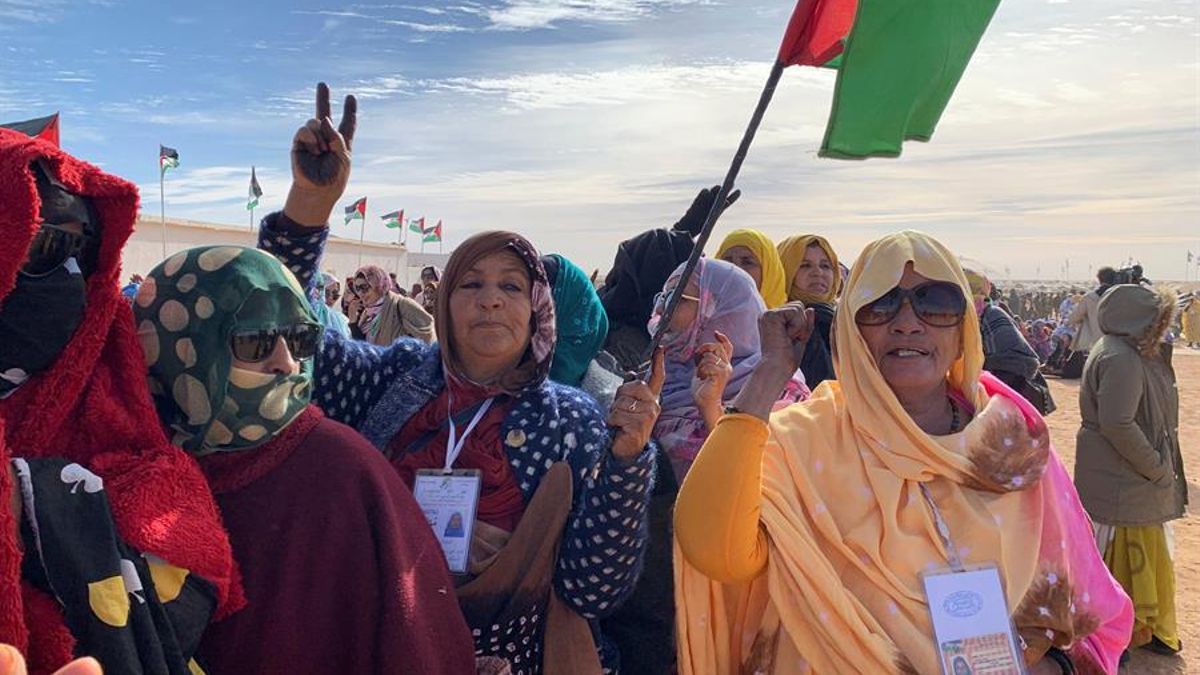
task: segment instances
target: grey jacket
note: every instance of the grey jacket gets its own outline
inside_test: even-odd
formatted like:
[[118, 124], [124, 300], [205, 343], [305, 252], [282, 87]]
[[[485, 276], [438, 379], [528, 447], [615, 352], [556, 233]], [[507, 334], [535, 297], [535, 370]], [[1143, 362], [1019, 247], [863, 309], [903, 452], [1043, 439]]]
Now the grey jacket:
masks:
[[1157, 344], [1173, 310], [1173, 300], [1148, 288], [1131, 285], [1114, 286], [1099, 303], [1098, 319], [1104, 335], [1092, 348], [1084, 368], [1079, 398], [1082, 423], [1078, 432], [1075, 483], [1085, 508], [1096, 522], [1120, 526], [1139, 526], [1159, 524], [1183, 516], [1187, 500], [1187, 486], [1178, 437], [1178, 397], [1173, 369], [1163, 355], [1145, 356], [1138, 349], [1138, 343]]

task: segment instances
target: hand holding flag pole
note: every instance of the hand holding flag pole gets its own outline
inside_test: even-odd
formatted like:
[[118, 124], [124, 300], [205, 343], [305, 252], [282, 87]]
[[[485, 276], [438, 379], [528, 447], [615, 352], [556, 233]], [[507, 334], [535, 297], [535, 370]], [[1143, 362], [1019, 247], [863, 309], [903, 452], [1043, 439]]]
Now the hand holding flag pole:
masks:
[[[679, 286], [686, 286], [729, 196], [746, 155], [785, 68], [794, 65], [825, 66], [839, 69], [831, 113], [819, 156], [862, 159], [874, 156], [898, 156], [903, 140], [928, 140], [996, 9], [1000, 0], [798, 0], [757, 106], [681, 276]], [[659, 345], [683, 294], [673, 294], [643, 357], [647, 363]]]
[[[685, 288], [695, 269], [719, 217], [735, 198], [729, 199], [739, 172], [784, 70], [785, 66], [782, 61], [776, 61], [770, 72], [757, 105], [742, 138], [728, 171], [697, 238], [679, 281], [679, 288]], [[648, 347], [643, 354], [642, 361], [646, 364], [639, 378], [644, 381], [649, 375], [649, 366], [682, 299], [684, 293], [673, 293]]]

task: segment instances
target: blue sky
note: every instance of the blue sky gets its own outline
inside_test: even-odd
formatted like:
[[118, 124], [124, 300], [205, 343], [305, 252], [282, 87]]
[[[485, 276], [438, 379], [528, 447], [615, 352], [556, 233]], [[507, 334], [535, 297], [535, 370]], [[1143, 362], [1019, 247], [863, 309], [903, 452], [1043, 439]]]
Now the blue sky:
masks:
[[[157, 151], [160, 142], [179, 150], [183, 166], [168, 174], [167, 209], [172, 216], [242, 224], [249, 165], [257, 165], [266, 209], [281, 206], [289, 178], [287, 152], [293, 130], [311, 114], [311, 91], [318, 79], [361, 100], [356, 166], [346, 200], [370, 196], [368, 239], [394, 238], [376, 216], [396, 209], [445, 221], [449, 245], [482, 229], [509, 228], [528, 234], [543, 250], [562, 252], [588, 268], [609, 266], [617, 242], [649, 227], [668, 225], [682, 213], [699, 187], [720, 181], [750, 113], [793, 4], [790, 0], [479, 0], [345, 3], [336, 1], [175, 3], [111, 0], [0, 0], [0, 120], [22, 119], [61, 110], [65, 148], [141, 185], [147, 211], [158, 210]], [[799, 231], [826, 234], [848, 260], [870, 239], [905, 226], [930, 231], [966, 257], [1017, 277], [1058, 276], [1068, 258], [1075, 278], [1092, 266], [1139, 258], [1152, 277], [1182, 278], [1186, 249], [1200, 252], [1200, 0], [1004, 0], [932, 143], [909, 145], [902, 159], [841, 162], [816, 158], [834, 84], [831, 72], [790, 68], [739, 180], [745, 196], [719, 224], [718, 235], [735, 227], [757, 227], [776, 239]], [[335, 222], [338, 235], [359, 234]]]

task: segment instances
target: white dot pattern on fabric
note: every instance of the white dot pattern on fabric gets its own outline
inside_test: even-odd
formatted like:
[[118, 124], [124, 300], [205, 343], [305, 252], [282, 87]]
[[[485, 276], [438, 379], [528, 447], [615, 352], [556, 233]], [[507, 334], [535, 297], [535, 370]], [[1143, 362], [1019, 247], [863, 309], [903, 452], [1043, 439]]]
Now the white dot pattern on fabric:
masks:
[[196, 263], [203, 271], [210, 272], [218, 270], [236, 258], [242, 253], [243, 249], [235, 247], [216, 247], [203, 252], [198, 257]]
[[176, 354], [186, 368], [191, 368], [197, 363], [197, 355], [191, 338], [181, 338], [175, 345]]
[[135, 301], [137, 305], [143, 308], [147, 308], [152, 305], [157, 296], [157, 288], [156, 283], [153, 277], [147, 277], [140, 287], [135, 297]]
[[196, 300], [195, 307], [195, 314], [201, 319], [209, 319], [213, 314], [215, 309], [211, 299], [206, 296], [201, 296]]
[[193, 274], [189, 273], [180, 277], [180, 278], [176, 285], [178, 290], [183, 293], [188, 293], [195, 288], [197, 281], [197, 277]]
[[185, 251], [172, 256], [163, 264], [163, 272], [165, 276], [170, 277], [177, 273], [186, 261], [189, 252]]
[[156, 329], [153, 323], [148, 320], [143, 320], [138, 328], [138, 338], [144, 357], [145, 365], [152, 366], [158, 361], [160, 350], [160, 343]]
[[188, 415], [188, 424], [193, 425], [201, 425], [205, 423], [211, 418], [212, 414], [207, 392], [203, 385], [193, 376], [186, 374], [181, 374], [174, 380], [172, 393], [173, 397], [183, 412]]
[[159, 320], [164, 329], [171, 332], [177, 332], [181, 331], [187, 327], [189, 319], [187, 309], [179, 302], [175, 300], [168, 300], [162, 304], [159, 310]]

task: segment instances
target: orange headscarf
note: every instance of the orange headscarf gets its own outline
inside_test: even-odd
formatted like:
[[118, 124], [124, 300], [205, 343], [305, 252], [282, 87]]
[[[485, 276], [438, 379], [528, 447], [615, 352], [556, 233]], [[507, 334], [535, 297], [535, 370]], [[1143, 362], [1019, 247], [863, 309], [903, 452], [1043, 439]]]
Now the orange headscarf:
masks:
[[715, 257], [719, 259], [730, 249], [736, 247], [744, 247], [750, 250], [758, 260], [762, 271], [762, 281], [758, 289], [768, 309], [773, 309], [781, 306], [787, 302], [787, 293], [782, 262], [774, 245], [769, 238], [756, 230], [740, 229], [732, 232], [723, 240]]
[[[795, 235], [782, 240], [777, 247], [783, 265], [789, 302], [798, 300], [807, 304], [822, 303], [831, 304], [836, 300], [842, 281], [836, 252], [825, 238], [817, 235]], [[796, 274], [804, 260], [808, 248], [814, 245], [819, 246], [829, 259], [832, 269], [833, 280], [829, 290], [823, 296], [794, 291], [794, 282]]]
[[1038, 660], [1051, 644], [1066, 648], [1121, 612], [1123, 600], [1090, 542], [1090, 527], [1062, 465], [1053, 457], [1045, 424], [1035, 411], [995, 379], [981, 374], [983, 355], [977, 317], [968, 311], [961, 327], [962, 353], [947, 374], [947, 384], [979, 412], [961, 433], [938, 437], [924, 433], [908, 415], [878, 369], [854, 320], [856, 311], [897, 285], [908, 262], [926, 278], [954, 283], [969, 297], [968, 283], [954, 255], [930, 236], [910, 231], [887, 236], [867, 246], [851, 272], [835, 332], [836, 381], [827, 381], [809, 400], [772, 415], [763, 463], [759, 526], [767, 551], [766, 571], [748, 583], [723, 585], [704, 577], [681, 555], [675, 556], [681, 673], [840, 673], [939, 672], [939, 663], [921, 580], [922, 572], [947, 566], [948, 557], [920, 487], [928, 487], [966, 564], [994, 563], [998, 567], [1017, 628], [1028, 645], [1026, 658]]

